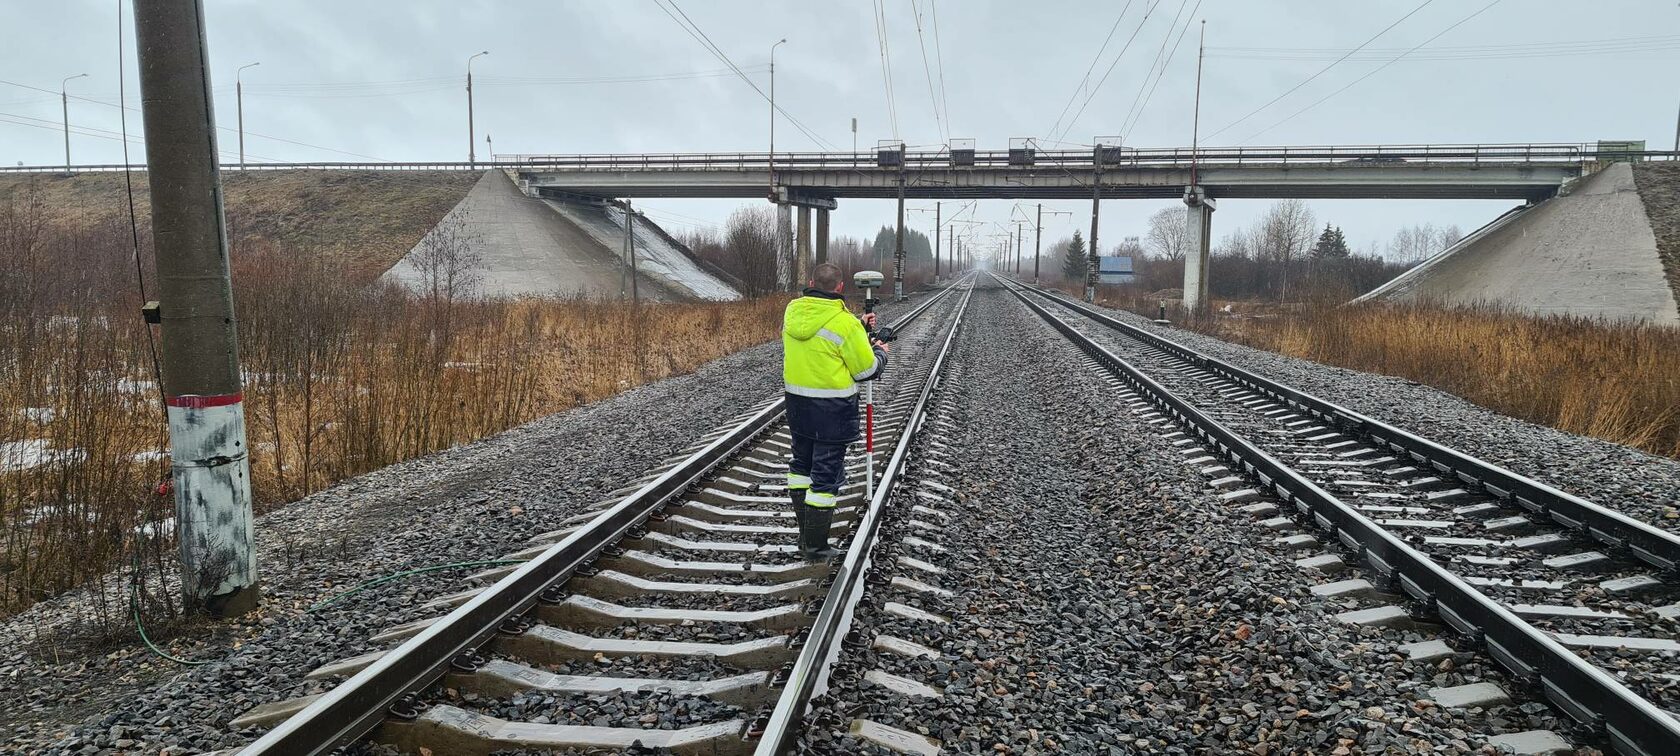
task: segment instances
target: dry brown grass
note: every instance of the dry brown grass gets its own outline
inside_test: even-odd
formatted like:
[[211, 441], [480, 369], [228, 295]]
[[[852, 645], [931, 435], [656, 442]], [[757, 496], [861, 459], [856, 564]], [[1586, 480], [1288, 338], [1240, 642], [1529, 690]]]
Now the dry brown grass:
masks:
[[[233, 261], [255, 497], [260, 510], [297, 499], [342, 479], [490, 435], [549, 413], [601, 399], [775, 337], [785, 297], [734, 303], [631, 304], [575, 300], [484, 301], [463, 297], [418, 295], [346, 276], [342, 254], [273, 244], [250, 232], [235, 238]], [[0, 490], [0, 616], [91, 580], [95, 610], [109, 622], [126, 622], [128, 586], [97, 578], [138, 561], [148, 609], [174, 613], [161, 576], [173, 572], [172, 500], [153, 490], [168, 474], [164, 426], [135, 291], [126, 224], [77, 222], [37, 188], [25, 202], [0, 200], [0, 360], [0, 445]], [[292, 228], [293, 221], [270, 220], [276, 228]]]
[[1494, 308], [1444, 308], [1421, 304], [1315, 306], [1293, 316], [1262, 319], [1214, 319], [1201, 324], [1200, 329], [1226, 339], [1309, 360], [1357, 370], [1398, 376], [1439, 388], [1506, 415], [1672, 457], [1680, 457], [1680, 328], [1554, 316], [1540, 317]]

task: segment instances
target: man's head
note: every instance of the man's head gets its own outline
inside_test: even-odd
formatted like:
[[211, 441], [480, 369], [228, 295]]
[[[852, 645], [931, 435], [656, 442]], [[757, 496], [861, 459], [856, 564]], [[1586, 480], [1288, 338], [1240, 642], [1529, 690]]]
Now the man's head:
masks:
[[844, 282], [844, 275], [839, 267], [830, 263], [823, 263], [818, 265], [813, 269], [810, 287], [825, 292], [839, 292], [843, 290]]

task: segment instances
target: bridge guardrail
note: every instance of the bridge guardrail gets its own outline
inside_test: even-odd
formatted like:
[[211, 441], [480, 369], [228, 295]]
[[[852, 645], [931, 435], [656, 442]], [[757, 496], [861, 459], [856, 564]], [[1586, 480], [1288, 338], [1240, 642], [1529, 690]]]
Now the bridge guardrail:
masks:
[[[1605, 150], [1589, 143], [1538, 143], [1528, 144], [1383, 145], [1168, 148], [1120, 148], [1120, 160], [1105, 162], [1104, 168], [1168, 167], [1223, 167], [1260, 164], [1299, 165], [1357, 164], [1362, 166], [1449, 164], [1577, 164], [1603, 160], [1680, 161], [1680, 152], [1659, 150], [1633, 151]], [[376, 170], [391, 171], [512, 169], [593, 170], [769, 170], [771, 154], [760, 152], [727, 153], [561, 154], [519, 154], [495, 156], [492, 161], [344, 162], [247, 163], [243, 169], [236, 164], [223, 164], [223, 171], [322, 170]], [[898, 168], [878, 168], [873, 151], [853, 152], [779, 152], [774, 155], [775, 170], [821, 169], [894, 171]], [[1093, 170], [1095, 149], [1089, 150], [1040, 150], [1035, 153], [1035, 165], [1015, 170]], [[904, 170], [952, 168], [948, 151], [941, 149], [905, 153]], [[975, 151], [973, 163], [957, 170], [1010, 169], [1008, 150]], [[74, 172], [102, 172], [145, 169], [144, 165], [99, 164], [73, 167]], [[0, 166], [0, 173], [64, 173], [63, 166]]]

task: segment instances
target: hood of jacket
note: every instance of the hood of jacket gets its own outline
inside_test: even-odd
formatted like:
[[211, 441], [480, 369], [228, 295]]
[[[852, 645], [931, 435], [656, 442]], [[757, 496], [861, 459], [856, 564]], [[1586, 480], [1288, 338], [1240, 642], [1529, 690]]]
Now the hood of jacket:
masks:
[[801, 341], [811, 339], [834, 318], [841, 315], [851, 316], [846, 309], [843, 298], [833, 294], [824, 295], [807, 290], [806, 295], [790, 302], [784, 313], [784, 331], [788, 336]]

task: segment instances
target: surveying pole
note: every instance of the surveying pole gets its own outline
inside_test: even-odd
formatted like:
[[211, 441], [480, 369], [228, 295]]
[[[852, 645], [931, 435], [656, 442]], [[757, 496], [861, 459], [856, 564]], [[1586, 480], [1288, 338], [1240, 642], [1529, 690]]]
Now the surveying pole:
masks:
[[200, 608], [219, 618], [240, 615], [257, 607], [260, 591], [255, 560], [249, 463], [215, 128], [210, 92], [202, 0], [134, 0], [153, 232], [160, 297], [157, 313], [161, 329], [161, 374], [167, 409], [183, 596], [186, 606]]

